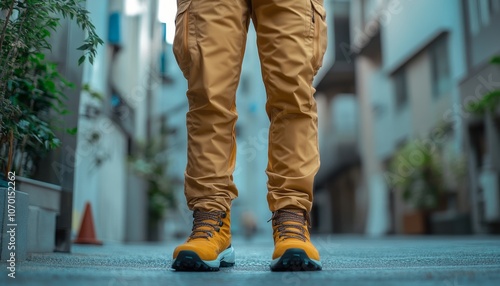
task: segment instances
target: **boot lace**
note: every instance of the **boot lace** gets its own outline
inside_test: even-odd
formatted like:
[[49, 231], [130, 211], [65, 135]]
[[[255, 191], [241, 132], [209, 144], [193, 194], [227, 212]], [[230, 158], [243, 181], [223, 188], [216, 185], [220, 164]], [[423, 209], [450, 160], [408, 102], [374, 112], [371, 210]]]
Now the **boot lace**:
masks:
[[301, 213], [296, 211], [284, 210], [279, 210], [274, 212], [272, 216], [268, 221], [273, 221], [273, 227], [276, 227], [275, 231], [279, 232], [278, 237], [286, 239], [289, 238], [295, 238], [306, 242], [306, 239], [304, 225], [310, 226], [309, 216], [305, 212]]
[[[223, 211], [209, 212], [198, 210], [193, 211], [193, 219], [194, 217], [192, 231], [189, 237], [189, 240], [197, 238], [206, 238], [207, 240], [213, 236], [213, 231], [219, 232], [224, 223], [221, 219], [226, 217], [226, 213]], [[210, 222], [214, 220], [216, 222]]]

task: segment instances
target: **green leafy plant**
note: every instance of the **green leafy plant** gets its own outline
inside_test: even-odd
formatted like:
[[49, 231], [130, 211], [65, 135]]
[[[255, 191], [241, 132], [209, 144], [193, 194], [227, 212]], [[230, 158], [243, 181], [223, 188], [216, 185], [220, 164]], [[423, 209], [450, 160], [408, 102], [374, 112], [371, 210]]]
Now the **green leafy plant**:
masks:
[[[469, 104], [466, 108], [469, 112], [480, 115], [483, 115], [488, 112], [492, 112], [496, 110], [500, 104], [500, 90], [493, 90], [484, 95], [482, 98], [476, 101]], [[500, 65], [500, 56], [494, 56], [490, 61], [490, 63], [496, 65]]]
[[439, 204], [441, 196], [445, 190], [440, 156], [438, 150], [432, 150], [427, 147], [422, 140], [412, 140], [405, 145], [396, 153], [389, 166], [389, 170], [392, 174], [390, 184], [402, 192], [402, 197], [405, 202], [416, 209], [425, 211], [435, 209]]
[[[104, 43], [96, 33], [95, 28], [90, 20], [88, 11], [80, 4], [84, 1], [76, 0], [1, 0], [0, 5], [0, 151], [1, 157], [0, 166], [4, 172], [12, 171], [18, 169], [21, 173], [31, 168], [38, 157], [42, 156], [50, 150], [60, 146], [60, 142], [55, 133], [58, 129], [57, 120], [52, 119], [68, 113], [65, 107], [65, 90], [74, 86], [57, 71], [57, 65], [46, 61], [44, 54], [50, 53], [51, 47], [50, 37], [52, 33], [56, 31], [62, 19], [67, 18], [75, 21], [80, 28], [86, 32], [87, 36], [82, 45], [78, 49], [83, 52], [78, 62], [83, 63], [87, 58], [92, 64], [97, 52], [97, 47]], [[75, 133], [75, 128], [68, 132]]]
[[22, 70], [16, 70], [8, 84], [7, 91], [10, 95], [12, 103], [20, 109], [19, 121], [16, 122], [12, 129], [19, 140], [16, 150], [18, 156], [18, 160], [14, 160], [14, 167], [20, 175], [31, 174], [34, 170], [34, 162], [38, 159], [46, 155], [49, 150], [59, 147], [61, 143], [54, 132], [59, 128], [59, 122], [51, 117], [55, 113], [63, 115], [68, 113], [64, 104], [66, 97], [63, 90], [74, 86], [69, 82], [58, 72], [55, 64], [44, 62], [45, 55], [41, 54], [33, 54], [28, 56], [28, 61], [26, 64], [33, 73], [21, 74]]
[[152, 141], [142, 146], [139, 146], [137, 154], [138, 155], [129, 157], [129, 163], [133, 171], [145, 180], [148, 184], [148, 204], [149, 220], [153, 225], [161, 220], [165, 217], [165, 213], [167, 209], [176, 207], [175, 201], [174, 188], [173, 182], [167, 174], [168, 163], [166, 151], [166, 143], [159, 141]]
[[490, 61], [491, 65], [492, 64], [500, 65], [500, 56], [494, 56]]

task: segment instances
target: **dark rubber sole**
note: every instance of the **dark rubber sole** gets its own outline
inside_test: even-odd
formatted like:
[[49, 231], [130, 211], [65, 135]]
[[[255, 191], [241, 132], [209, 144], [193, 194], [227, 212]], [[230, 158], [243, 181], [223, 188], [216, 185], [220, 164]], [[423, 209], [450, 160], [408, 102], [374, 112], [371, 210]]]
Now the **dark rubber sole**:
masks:
[[[177, 271], [187, 271], [202, 272], [219, 271], [219, 267], [212, 267], [208, 265], [204, 262], [200, 258], [194, 251], [189, 251], [181, 251], [173, 263], [171, 267]], [[220, 267], [230, 267], [234, 266], [234, 263], [230, 263], [223, 261], [220, 262]]]
[[318, 271], [322, 269], [322, 266], [317, 264], [316, 262], [310, 259], [307, 255], [304, 250], [296, 248], [292, 248], [285, 251], [285, 252], [279, 259], [276, 264], [270, 266], [271, 271]]

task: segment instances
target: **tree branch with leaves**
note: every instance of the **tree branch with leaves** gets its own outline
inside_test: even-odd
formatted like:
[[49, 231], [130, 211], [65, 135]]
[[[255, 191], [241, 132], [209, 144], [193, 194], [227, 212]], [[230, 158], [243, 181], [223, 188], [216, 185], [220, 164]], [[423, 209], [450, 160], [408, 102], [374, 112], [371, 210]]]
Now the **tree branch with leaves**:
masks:
[[66, 114], [65, 102], [66, 98], [65, 91], [73, 86], [58, 72], [55, 64], [47, 62], [44, 55], [51, 52], [51, 35], [57, 31], [63, 19], [75, 21], [79, 28], [85, 31], [86, 36], [78, 50], [82, 50], [82, 54], [78, 61], [79, 66], [87, 60], [92, 64], [97, 54], [97, 49], [104, 41], [99, 37], [91, 20], [89, 11], [85, 9], [83, 0], [1, 0], [0, 5], [0, 153], [7, 156], [0, 156], [0, 165], [5, 173], [10, 171], [13, 163], [12, 156], [20, 152], [23, 159], [28, 148], [40, 151], [46, 151], [59, 147], [60, 143], [54, 133], [57, 127], [46, 114], [50, 112], [60, 115]]

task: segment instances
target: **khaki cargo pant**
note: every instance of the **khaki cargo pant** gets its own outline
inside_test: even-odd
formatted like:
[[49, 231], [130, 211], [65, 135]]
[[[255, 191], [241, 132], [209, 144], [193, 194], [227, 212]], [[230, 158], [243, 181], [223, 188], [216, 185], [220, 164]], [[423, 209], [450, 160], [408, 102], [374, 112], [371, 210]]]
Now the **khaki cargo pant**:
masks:
[[312, 85], [313, 78], [322, 64], [327, 41], [326, 14], [321, 0], [178, 0], [178, 9], [176, 19], [176, 30], [173, 49], [178, 64], [188, 82], [187, 96], [189, 103], [189, 110], [187, 114], [188, 144], [188, 159], [185, 175], [185, 193], [189, 209], [220, 210], [230, 210], [231, 201], [239, 195], [232, 176], [235, 166], [236, 150], [235, 126], [237, 118], [235, 99], [246, 43], [246, 39], [250, 18], [255, 26], [263, 79], [267, 94], [266, 110], [270, 120], [267, 173], [268, 177], [268, 201], [271, 212], [283, 208], [298, 208], [310, 211], [312, 206], [314, 177], [319, 167], [317, 106], [313, 95], [315, 91]]

